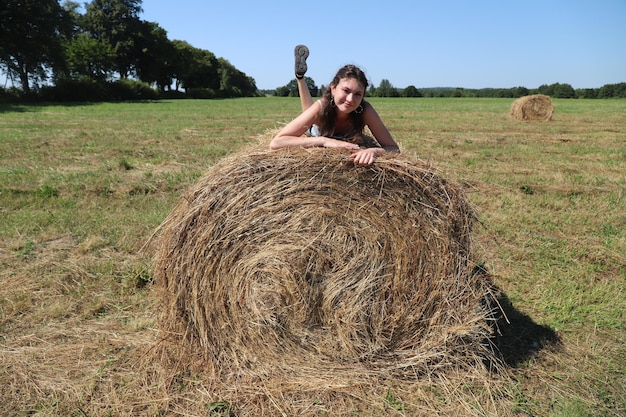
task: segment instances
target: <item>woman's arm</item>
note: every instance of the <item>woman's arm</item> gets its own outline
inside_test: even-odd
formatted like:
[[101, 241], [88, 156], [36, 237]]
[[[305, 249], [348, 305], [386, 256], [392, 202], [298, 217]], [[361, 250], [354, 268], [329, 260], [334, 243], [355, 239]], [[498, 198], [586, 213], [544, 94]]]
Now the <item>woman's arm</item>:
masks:
[[318, 123], [319, 115], [319, 106], [313, 105], [304, 111], [297, 117], [280, 130], [277, 134], [271, 141], [269, 145], [270, 149], [274, 150], [289, 147], [336, 147], [350, 149], [359, 149], [358, 145], [322, 136], [316, 137], [306, 136], [302, 136], [312, 125]]
[[376, 157], [386, 152], [392, 152], [399, 153], [400, 149], [391, 134], [382, 121], [380, 117], [371, 104], [366, 103], [363, 105], [364, 109], [364, 121], [371, 131], [375, 138], [381, 146], [381, 148], [367, 148], [354, 153], [350, 156], [354, 161], [355, 165], [372, 165], [375, 161]]
[[376, 139], [384, 150], [390, 152], [400, 152], [399, 147], [376, 111], [370, 103], [367, 103], [364, 107], [364, 122], [369, 128]]

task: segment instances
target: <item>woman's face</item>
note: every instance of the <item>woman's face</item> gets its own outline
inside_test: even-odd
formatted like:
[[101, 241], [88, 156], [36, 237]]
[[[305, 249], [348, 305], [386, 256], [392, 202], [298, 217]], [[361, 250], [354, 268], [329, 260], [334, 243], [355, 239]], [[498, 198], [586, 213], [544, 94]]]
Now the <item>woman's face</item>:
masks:
[[342, 78], [337, 85], [331, 85], [331, 92], [335, 103], [339, 111], [349, 113], [357, 109], [361, 103], [365, 94], [365, 88], [356, 78]]

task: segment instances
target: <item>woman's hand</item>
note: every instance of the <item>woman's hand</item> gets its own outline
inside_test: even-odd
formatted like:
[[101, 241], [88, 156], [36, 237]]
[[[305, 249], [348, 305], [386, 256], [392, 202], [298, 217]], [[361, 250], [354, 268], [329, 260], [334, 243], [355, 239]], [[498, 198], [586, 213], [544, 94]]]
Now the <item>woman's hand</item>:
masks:
[[381, 148], [366, 148], [354, 153], [350, 155], [350, 158], [353, 159], [355, 165], [368, 166], [373, 164]]
[[355, 150], [360, 149], [359, 145], [352, 143], [344, 141], [326, 137], [323, 137], [323, 141], [322, 145], [323, 147], [332, 148], [342, 148], [346, 149]]

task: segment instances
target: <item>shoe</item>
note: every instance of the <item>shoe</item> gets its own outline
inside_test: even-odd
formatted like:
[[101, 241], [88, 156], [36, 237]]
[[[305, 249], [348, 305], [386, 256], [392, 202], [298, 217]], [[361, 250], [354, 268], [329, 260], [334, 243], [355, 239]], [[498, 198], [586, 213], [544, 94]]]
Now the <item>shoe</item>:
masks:
[[295, 74], [297, 78], [303, 78], [308, 68], [306, 62], [306, 60], [309, 55], [309, 49], [304, 45], [297, 45], [294, 50], [295, 62]]

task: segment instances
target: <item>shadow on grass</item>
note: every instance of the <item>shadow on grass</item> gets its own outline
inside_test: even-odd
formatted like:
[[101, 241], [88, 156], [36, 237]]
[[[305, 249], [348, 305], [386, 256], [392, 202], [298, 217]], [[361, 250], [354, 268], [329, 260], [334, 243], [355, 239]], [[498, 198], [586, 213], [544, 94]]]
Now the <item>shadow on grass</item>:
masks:
[[21, 102], [4, 102], [0, 101], [0, 114], [5, 113], [23, 113], [31, 111], [38, 107], [47, 107], [51, 106], [66, 107], [83, 107], [81, 106], [99, 104], [95, 102], [29, 102], [25, 101]]
[[71, 101], [61, 102], [39, 101], [34, 101], [30, 102], [26, 101], [12, 102], [8, 101], [4, 102], [0, 99], [0, 114], [5, 113], [23, 113], [32, 111], [39, 107], [48, 107], [52, 106], [61, 107], [82, 107], [94, 105], [98, 105], [104, 103], [134, 103], [143, 105], [144, 104], [161, 104], [164, 102], [160, 100], [130, 100], [126, 101], [122, 100], [116, 101], [105, 100], [99, 101]]
[[497, 349], [496, 354], [505, 365], [514, 368], [518, 367], [537, 355], [540, 351], [548, 347], [557, 348], [561, 345], [561, 341], [557, 333], [550, 327], [536, 323], [531, 317], [515, 308], [508, 296], [499, 288], [495, 284], [492, 276], [482, 264], [475, 267], [472, 273], [475, 279], [487, 288], [490, 296], [484, 298], [485, 307], [492, 312], [492, 324], [494, 335], [489, 342]]
[[494, 345], [497, 347], [505, 364], [511, 367], [518, 367], [536, 355], [545, 348], [550, 347], [557, 347], [561, 344], [561, 340], [553, 329], [547, 326], [536, 323], [531, 317], [515, 308], [510, 300], [502, 291], [498, 291], [496, 298], [502, 312], [496, 321], [496, 334], [493, 340]]

